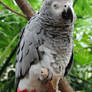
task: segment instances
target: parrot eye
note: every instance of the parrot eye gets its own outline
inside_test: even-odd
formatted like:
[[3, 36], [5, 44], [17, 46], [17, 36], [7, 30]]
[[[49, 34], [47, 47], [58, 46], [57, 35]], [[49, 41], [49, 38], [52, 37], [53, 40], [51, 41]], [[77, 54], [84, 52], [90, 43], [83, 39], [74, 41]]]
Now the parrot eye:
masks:
[[54, 3], [53, 6], [55, 9], [58, 9], [59, 7], [60, 6], [56, 3]]
[[52, 5], [55, 7], [53, 8], [57, 8], [57, 4]]

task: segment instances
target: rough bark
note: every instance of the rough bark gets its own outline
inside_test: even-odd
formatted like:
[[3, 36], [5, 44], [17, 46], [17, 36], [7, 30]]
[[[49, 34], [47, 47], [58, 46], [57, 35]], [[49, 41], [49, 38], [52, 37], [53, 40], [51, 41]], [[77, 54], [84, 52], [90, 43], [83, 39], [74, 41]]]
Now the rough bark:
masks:
[[35, 14], [35, 13], [33, 9], [27, 0], [15, 0], [18, 5], [22, 11], [27, 17], [27, 19], [31, 19], [29, 18]]
[[56, 91], [59, 87], [59, 90], [61, 90], [61, 92], [74, 92], [72, 88], [69, 84], [67, 80], [65, 79], [67, 78], [62, 78], [64, 79], [60, 80], [60, 83], [58, 87], [57, 82], [58, 77], [54, 77], [53, 80], [48, 82], [46, 86], [48, 90], [48, 92], [58, 92]]
[[73, 88], [72, 88], [66, 79], [67, 78], [62, 78], [64, 79], [60, 80], [60, 87], [62, 91], [63, 92], [74, 92]]
[[[35, 14], [35, 13], [33, 9], [29, 4], [27, 0], [15, 0], [18, 5], [25, 15], [26, 15], [28, 19], [31, 19], [29, 18]], [[60, 85], [62, 92], [73, 92], [73, 90], [65, 78], [64, 78], [60, 81]], [[52, 82], [48, 82], [49, 83], [45, 86], [48, 88], [48, 92], [55, 92], [55, 88], [54, 90], [53, 87]], [[53, 83], [57, 84], [56, 83], [57, 79], [56, 81], [57, 78], [53, 78], [56, 80], [53, 80]]]

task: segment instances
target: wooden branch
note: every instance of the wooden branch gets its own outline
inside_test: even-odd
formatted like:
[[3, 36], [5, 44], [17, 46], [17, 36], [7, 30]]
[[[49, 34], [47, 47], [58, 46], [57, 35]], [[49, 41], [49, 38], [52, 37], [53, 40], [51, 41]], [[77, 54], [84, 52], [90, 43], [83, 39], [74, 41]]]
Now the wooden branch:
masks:
[[62, 78], [64, 79], [60, 80], [60, 85], [59, 85], [61, 89], [62, 92], [74, 92], [74, 91], [66, 79], [67, 78]]
[[7, 9], [16, 14], [25, 18], [28, 18], [26, 16], [21, 14], [14, 10], [10, 8], [4, 3], [1, 1], [0, 0], [0, 4], [1, 4]]
[[[66, 79], [67, 78], [62, 78], [64, 79], [60, 80], [59, 87], [61, 92], [74, 92], [72, 88]], [[59, 77], [55, 76], [52, 81], [49, 81], [46, 86], [46, 87], [48, 90], [48, 92], [58, 92], [55, 90], [58, 90], [57, 80], [58, 78]]]
[[27, 17], [29, 19], [31, 19], [29, 18], [35, 14], [35, 13], [33, 9], [28, 2], [28, 0], [15, 0], [18, 5], [22, 11]]
[[[60, 83], [58, 84], [57, 85], [58, 81], [58, 78], [59, 80], [62, 76], [59, 74], [55, 75], [57, 76], [53, 76], [52, 80], [47, 82], [46, 87], [48, 91], [46, 92], [57, 92], [58, 90], [58, 89], [62, 91], [63, 92], [75, 92], [73, 90], [65, 78], [64, 78], [58, 82]], [[41, 75], [45, 78], [47, 78], [49, 74], [48, 68], [41, 68]]]

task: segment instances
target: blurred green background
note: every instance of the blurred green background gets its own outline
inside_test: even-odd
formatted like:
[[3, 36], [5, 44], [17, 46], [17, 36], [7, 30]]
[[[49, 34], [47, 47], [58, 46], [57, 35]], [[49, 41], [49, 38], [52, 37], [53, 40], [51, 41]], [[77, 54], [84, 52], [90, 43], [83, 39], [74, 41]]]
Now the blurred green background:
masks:
[[[74, 9], [77, 16], [77, 19], [75, 24], [74, 33], [74, 62], [72, 68], [67, 76], [67, 78], [69, 82], [76, 92], [92, 92], [92, 0], [74, 0]], [[26, 19], [20, 16], [13, 13], [6, 9], [0, 4], [0, 72], [2, 72], [2, 74], [0, 76], [0, 92], [14, 92], [14, 79], [15, 75], [14, 71], [14, 65], [15, 57], [14, 55], [12, 59], [9, 64], [5, 64], [5, 62], [10, 54], [17, 44], [18, 42], [18, 35], [22, 28], [26, 25], [27, 21]], [[14, 0], [1, 0], [8, 6], [14, 10], [18, 11], [19, 13], [23, 13], [22, 12], [18, 7]], [[32, 6], [35, 9], [36, 13], [39, 9], [42, 3], [42, 0], [28, 0]], [[3, 66], [4, 70], [2, 68]]]

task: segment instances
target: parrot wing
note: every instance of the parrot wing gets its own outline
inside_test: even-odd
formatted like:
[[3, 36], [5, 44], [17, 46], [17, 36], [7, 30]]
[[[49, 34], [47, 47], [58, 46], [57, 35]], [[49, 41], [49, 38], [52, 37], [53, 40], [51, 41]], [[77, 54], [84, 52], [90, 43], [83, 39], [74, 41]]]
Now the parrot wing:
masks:
[[14, 63], [16, 63], [15, 67], [16, 69], [15, 74], [16, 72], [16, 89], [18, 86], [19, 82], [21, 78], [25, 77], [25, 76], [28, 72], [32, 64], [34, 64], [38, 62], [39, 62], [39, 56], [38, 49], [40, 40], [39, 42], [40, 37], [36, 34], [40, 32], [40, 28], [39, 30], [40, 26], [36, 23], [32, 22], [33, 23], [27, 24], [27, 25], [23, 30], [21, 33], [19, 42], [17, 51], [16, 62]]

